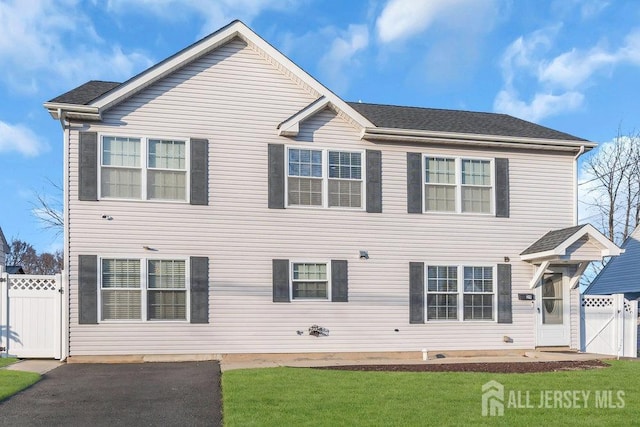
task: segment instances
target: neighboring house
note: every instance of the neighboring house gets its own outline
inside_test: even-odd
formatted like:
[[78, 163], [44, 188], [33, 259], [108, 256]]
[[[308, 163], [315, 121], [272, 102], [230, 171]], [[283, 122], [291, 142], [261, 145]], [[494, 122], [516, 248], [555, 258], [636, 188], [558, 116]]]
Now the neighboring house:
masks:
[[627, 299], [631, 300], [640, 298], [640, 226], [638, 226], [625, 241], [621, 247], [626, 251], [620, 256], [610, 260], [583, 293], [595, 295], [624, 294]]
[[6, 267], [5, 266], [7, 257], [10, 251], [10, 247], [7, 241], [1, 228], [0, 229], [0, 274], [4, 273], [6, 271]]
[[551, 346], [578, 347], [578, 290], [572, 287], [587, 262], [619, 253], [619, 249], [590, 226], [576, 226], [576, 164], [578, 156], [596, 144], [507, 115], [344, 102], [244, 25], [238, 20], [123, 83], [91, 81], [44, 104], [64, 128], [66, 192], [65, 261], [69, 290], [70, 356], [149, 354], [215, 355], [229, 353], [359, 352], [442, 350], [507, 350]]
[[25, 273], [24, 269], [20, 266], [11, 265], [7, 265], [6, 268], [6, 272], [9, 274], [25, 274]]

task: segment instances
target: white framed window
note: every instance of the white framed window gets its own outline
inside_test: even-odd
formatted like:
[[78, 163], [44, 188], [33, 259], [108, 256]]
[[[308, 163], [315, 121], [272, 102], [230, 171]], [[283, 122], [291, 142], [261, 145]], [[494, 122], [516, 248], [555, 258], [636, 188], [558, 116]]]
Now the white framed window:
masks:
[[186, 259], [105, 258], [100, 259], [100, 321], [186, 321], [188, 317], [188, 302], [189, 296], [187, 282], [188, 275]]
[[481, 266], [463, 266], [463, 320], [494, 320], [494, 280], [493, 267]]
[[330, 280], [329, 282], [330, 272], [329, 263], [323, 262], [291, 262], [291, 300], [299, 299], [316, 300], [330, 300]]
[[496, 296], [495, 291], [495, 266], [479, 265], [426, 265], [426, 321], [454, 320], [473, 321], [495, 321]]
[[425, 155], [424, 160], [424, 212], [441, 212], [491, 214], [494, 209], [494, 190], [493, 159], [481, 159]]
[[287, 147], [287, 206], [304, 206], [332, 208], [349, 208], [362, 209], [364, 189], [362, 161], [364, 152], [352, 151]]
[[188, 144], [187, 140], [111, 136], [103, 135], [101, 139], [100, 154], [100, 198], [147, 200], [188, 201]]

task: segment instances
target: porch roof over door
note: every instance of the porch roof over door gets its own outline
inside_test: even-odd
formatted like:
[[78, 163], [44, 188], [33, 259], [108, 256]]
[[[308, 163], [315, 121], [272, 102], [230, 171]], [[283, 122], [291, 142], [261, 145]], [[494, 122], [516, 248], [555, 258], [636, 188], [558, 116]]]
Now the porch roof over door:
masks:
[[621, 255], [624, 251], [590, 224], [584, 224], [550, 231], [533, 243], [520, 254], [520, 259], [539, 266], [536, 271], [530, 283], [531, 288], [536, 287], [547, 268], [552, 264], [577, 265], [576, 271], [570, 280], [571, 287], [576, 287], [580, 278], [591, 261], [601, 261], [604, 257]]

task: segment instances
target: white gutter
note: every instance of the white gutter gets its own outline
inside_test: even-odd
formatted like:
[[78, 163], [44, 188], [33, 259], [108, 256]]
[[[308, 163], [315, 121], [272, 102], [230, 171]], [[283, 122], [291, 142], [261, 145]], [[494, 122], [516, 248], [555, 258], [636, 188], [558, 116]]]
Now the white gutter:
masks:
[[372, 128], [370, 127], [365, 129], [363, 139], [372, 140], [370, 139], [408, 142], [417, 141], [433, 142], [441, 140], [453, 141], [463, 143], [467, 141], [474, 142], [486, 142], [495, 145], [495, 143], [507, 143], [511, 147], [515, 143], [531, 146], [541, 146], [568, 147], [574, 150], [583, 147], [583, 149], [596, 147], [597, 144], [586, 141], [577, 141], [537, 138], [502, 136], [448, 132], [441, 132], [421, 130], [410, 130], [391, 128]]
[[579, 201], [578, 192], [578, 159], [585, 151], [585, 147], [583, 144], [578, 152], [573, 159], [574, 162], [573, 167], [573, 183], [574, 187], [573, 196], [574, 222], [573, 220], [574, 225], [578, 225], [579, 217], [579, 210], [578, 205]]
[[523, 143], [515, 141], [508, 142], [485, 140], [481, 140], [473, 138], [445, 138], [425, 136], [382, 135], [375, 135], [365, 132], [362, 137], [362, 139], [370, 141], [397, 142], [402, 143], [415, 143], [456, 144], [469, 146], [509, 148], [549, 150], [556, 151], [574, 152], [581, 146], [587, 146], [587, 144], [575, 145], [562, 144], [562, 141], [557, 141], [553, 144], [547, 144], [544, 140], [540, 140], [538, 144], [531, 142], [527, 143]]

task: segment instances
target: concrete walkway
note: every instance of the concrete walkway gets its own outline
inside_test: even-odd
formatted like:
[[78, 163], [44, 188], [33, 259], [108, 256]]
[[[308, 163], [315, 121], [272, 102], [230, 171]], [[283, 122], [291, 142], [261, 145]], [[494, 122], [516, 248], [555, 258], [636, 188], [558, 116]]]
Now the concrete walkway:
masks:
[[382, 357], [378, 354], [369, 358], [365, 353], [358, 356], [346, 357], [330, 354], [323, 358], [311, 358], [301, 354], [285, 355], [281, 354], [275, 355], [226, 355], [221, 362], [221, 371], [240, 369], [276, 367], [286, 366], [296, 367], [344, 366], [353, 365], [390, 365], [413, 364], [443, 364], [466, 363], [519, 363], [551, 361], [574, 361], [614, 359], [614, 356], [571, 352], [557, 352], [527, 351], [523, 353], [492, 355], [440, 357], [436, 354], [428, 353], [428, 359], [423, 361], [421, 357], [405, 358]]
[[3, 368], [9, 370], [23, 371], [34, 372], [38, 373], [42, 375], [64, 364], [58, 360], [48, 359], [24, 359]]

